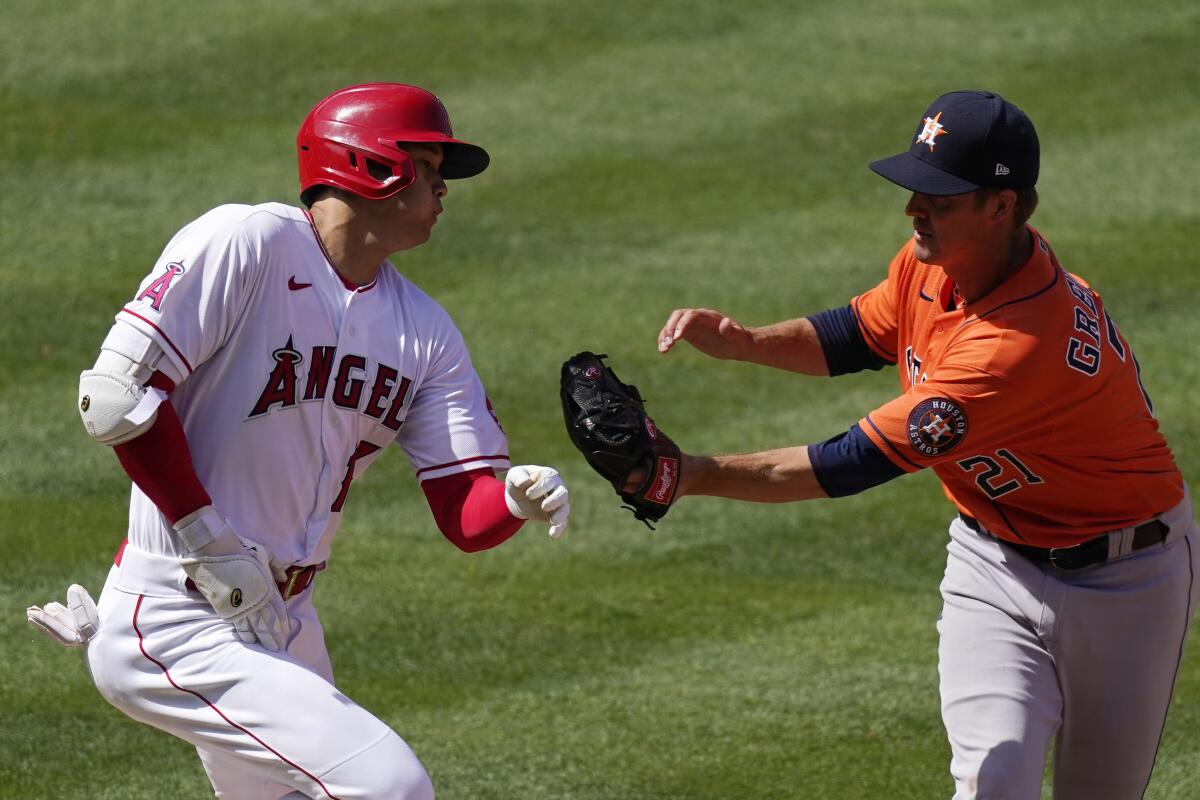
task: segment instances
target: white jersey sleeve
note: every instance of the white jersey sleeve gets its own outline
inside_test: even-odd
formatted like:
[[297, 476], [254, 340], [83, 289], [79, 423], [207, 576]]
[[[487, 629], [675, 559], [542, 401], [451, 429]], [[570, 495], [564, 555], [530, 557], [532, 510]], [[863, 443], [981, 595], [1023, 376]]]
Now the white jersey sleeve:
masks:
[[118, 322], [129, 324], [157, 342], [167, 357], [157, 366], [178, 385], [227, 341], [244, 311], [262, 273], [260, 269], [261, 243], [253, 227], [242, 223], [257, 210], [252, 206], [226, 205], [212, 210], [181, 229], [168, 243], [152, 271], [142, 282], [133, 300], [125, 305], [117, 315]]
[[481, 468], [506, 469], [510, 466], [507, 439], [493, 411], [480, 379], [474, 368], [462, 335], [447, 314], [439, 308], [441, 312], [427, 376], [418, 389], [396, 441], [404, 450], [420, 481]]

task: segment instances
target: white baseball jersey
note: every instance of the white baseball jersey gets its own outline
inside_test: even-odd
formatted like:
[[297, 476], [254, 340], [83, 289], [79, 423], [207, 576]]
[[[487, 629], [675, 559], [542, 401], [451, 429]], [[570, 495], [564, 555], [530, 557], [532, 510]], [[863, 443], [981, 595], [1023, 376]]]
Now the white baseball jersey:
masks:
[[[282, 204], [218, 206], [179, 231], [116, 320], [152, 338], [167, 355], [157, 367], [177, 384], [170, 398], [183, 424], [196, 472], [216, 508], [242, 536], [265, 546], [274, 564], [309, 564], [325, 561], [351, 484], [390, 443], [399, 443], [421, 480], [484, 467], [508, 468], [507, 439], [496, 420], [458, 329], [442, 307], [385, 263], [374, 283], [360, 287], [348, 286], [333, 268], [306, 211]], [[149, 498], [134, 485], [130, 510], [130, 545], [152, 553], [177, 555], [179, 548], [169, 525]]]

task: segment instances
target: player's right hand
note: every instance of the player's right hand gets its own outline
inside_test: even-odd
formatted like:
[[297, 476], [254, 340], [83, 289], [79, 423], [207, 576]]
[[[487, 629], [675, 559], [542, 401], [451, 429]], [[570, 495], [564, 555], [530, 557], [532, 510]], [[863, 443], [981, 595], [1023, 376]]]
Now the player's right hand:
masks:
[[553, 539], [558, 539], [567, 527], [569, 514], [569, 492], [559, 473], [554, 468], [535, 465], [519, 465], [509, 469], [505, 478], [505, 500], [511, 514], [518, 518], [550, 523], [549, 536]]
[[27, 620], [59, 645], [70, 648], [79, 647], [86, 644], [97, 632], [99, 627], [99, 619], [96, 604], [85, 588], [77, 584], [72, 584], [67, 591], [67, 606], [57, 602], [49, 602], [44, 607], [32, 606], [27, 609]]
[[[290, 631], [290, 626], [285, 603], [273, 577], [265, 551], [261, 546], [241, 538], [226, 521], [213, 513], [209, 519], [219, 519], [223, 524], [210, 541], [180, 559], [180, 564], [200, 593], [206, 598], [218, 615], [232, 623], [239, 638], [246, 643], [260, 642], [266, 649], [278, 652], [286, 648]], [[195, 524], [194, 514], [176, 524]]]
[[658, 336], [658, 350], [667, 354], [677, 341], [687, 341], [695, 348], [708, 356], [720, 359], [746, 360], [753, 343], [753, 337], [747, 329], [734, 319], [714, 309], [675, 309], [669, 316]]

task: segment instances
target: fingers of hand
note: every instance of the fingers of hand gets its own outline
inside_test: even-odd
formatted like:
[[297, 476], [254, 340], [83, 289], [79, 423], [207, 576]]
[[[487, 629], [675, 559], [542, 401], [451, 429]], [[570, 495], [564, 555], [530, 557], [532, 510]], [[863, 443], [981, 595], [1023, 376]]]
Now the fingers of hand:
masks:
[[241, 641], [248, 644], [252, 644], [259, 641], [253, 629], [249, 618], [243, 618], [234, 622], [235, 633]]
[[536, 515], [537, 505], [530, 498], [528, 493], [535, 484], [545, 468], [532, 465], [523, 465], [510, 468], [505, 478], [505, 500], [511, 514], [515, 517], [521, 519], [528, 519]]
[[550, 515], [550, 535], [551, 539], [558, 539], [558, 537], [563, 535], [563, 531], [566, 530], [566, 526], [568, 511], [568, 507], [564, 506]]
[[524, 490], [533, 483], [534, 478], [530, 473], [530, 468], [525, 465], [512, 467], [508, 470], [505, 480], [506, 484]]
[[88, 640], [97, 633], [99, 626], [99, 618], [95, 602], [85, 588], [77, 584], [72, 584], [68, 589], [67, 596], [69, 609], [73, 623], [84, 641]]
[[722, 321], [727, 318], [719, 312], [711, 309], [700, 308], [698, 309], [681, 309], [674, 311], [659, 336], [659, 351], [666, 352], [680, 340], [685, 340], [704, 350], [704, 339], [711, 339], [715, 331], [719, 334]]
[[667, 352], [674, 343], [675, 339], [677, 338], [676, 331], [680, 318], [686, 313], [687, 309], [677, 309], [672, 311], [663, 327], [658, 335], [658, 347], [661, 352]]
[[66, 607], [56, 602], [50, 602], [44, 607], [32, 606], [27, 609], [27, 620], [34, 627], [46, 635], [58, 644], [65, 647], [76, 647], [84, 643], [88, 637], [81, 634], [74, 624], [72, 615]]
[[566, 489], [562, 478], [556, 470], [546, 467], [536, 468], [532, 476], [533, 480], [525, 489], [526, 497], [532, 500], [536, 500], [549, 494], [560, 488]]
[[566, 528], [569, 511], [569, 493], [561, 475], [551, 467], [532, 465], [523, 465], [510, 469], [506, 478], [505, 496], [511, 513], [519, 518], [551, 523], [550, 538], [558, 539]]
[[272, 591], [263, 607], [254, 613], [248, 616], [248, 622], [259, 642], [267, 649], [274, 652], [285, 650], [290, 632], [290, 626], [284, 601], [277, 591]]
[[567, 505], [569, 501], [568, 491], [566, 487], [560, 482], [558, 486], [550, 493], [543, 498], [540, 505], [542, 511], [552, 517], [554, 511]]
[[563, 502], [554, 509], [549, 515], [549, 520], [551, 524], [549, 531], [549, 537], [557, 541], [568, 526], [569, 510], [569, 505], [566, 501], [565, 488], [564, 489]]

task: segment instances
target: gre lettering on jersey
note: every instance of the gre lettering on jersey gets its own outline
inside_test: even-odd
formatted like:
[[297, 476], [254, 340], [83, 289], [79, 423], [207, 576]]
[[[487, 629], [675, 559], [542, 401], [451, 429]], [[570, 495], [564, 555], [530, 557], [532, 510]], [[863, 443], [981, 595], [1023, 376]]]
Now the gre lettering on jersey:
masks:
[[[1068, 366], [1090, 377], [1098, 373], [1101, 366], [1101, 343], [1099, 323], [1094, 300], [1089, 293], [1081, 306], [1076, 304], [1073, 308], [1075, 320], [1073, 329], [1083, 337], [1069, 337], [1066, 358]], [[1082, 295], [1076, 291], [1077, 285], [1068, 278], [1068, 283], [1072, 288], [1072, 292], [1078, 299]]]

